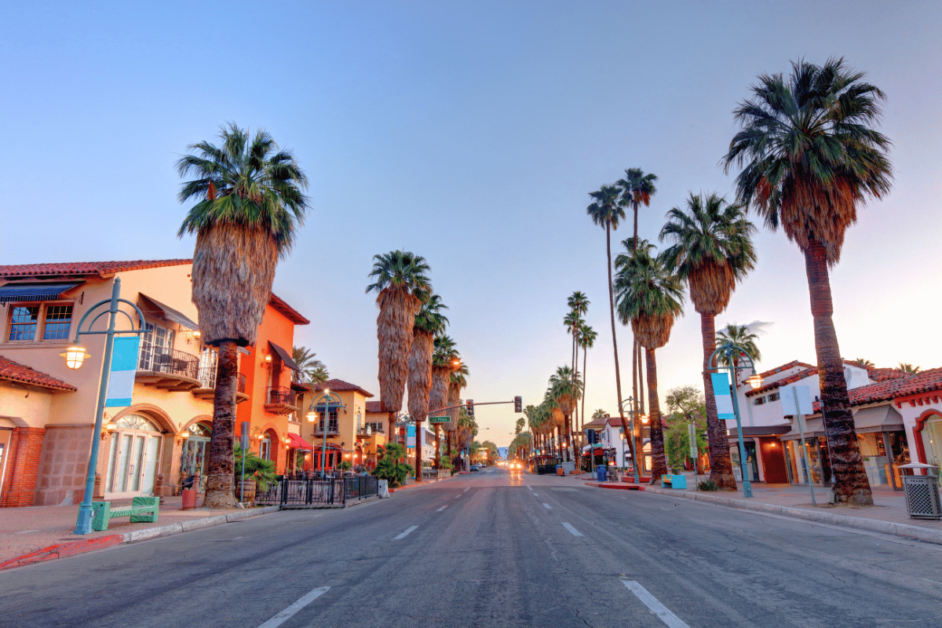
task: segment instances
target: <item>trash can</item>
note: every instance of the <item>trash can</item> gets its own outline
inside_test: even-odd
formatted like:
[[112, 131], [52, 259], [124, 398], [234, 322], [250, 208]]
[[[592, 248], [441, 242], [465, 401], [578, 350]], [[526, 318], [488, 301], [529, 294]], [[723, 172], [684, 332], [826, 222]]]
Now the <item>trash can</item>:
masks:
[[[897, 467], [901, 470], [908, 513], [911, 518], [918, 519], [930, 519], [937, 520], [942, 519], [942, 502], [940, 498], [938, 480], [938, 467], [921, 463], [911, 463]], [[913, 475], [918, 470], [924, 471], [924, 475]]]
[[597, 481], [602, 482], [607, 481], [607, 467], [604, 465], [598, 465], [596, 468]]
[[555, 468], [556, 470], [556, 474], [560, 476], [564, 476], [565, 472], [564, 468], [561, 464], [557, 464]]

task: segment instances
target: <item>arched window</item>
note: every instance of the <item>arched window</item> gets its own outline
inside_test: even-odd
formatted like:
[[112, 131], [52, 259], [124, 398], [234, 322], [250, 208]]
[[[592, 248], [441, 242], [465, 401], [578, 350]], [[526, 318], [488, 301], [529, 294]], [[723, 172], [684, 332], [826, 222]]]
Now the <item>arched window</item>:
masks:
[[115, 423], [118, 430], [131, 430], [155, 432], [159, 431], [156, 425], [148, 418], [137, 414], [130, 414], [118, 419]]
[[271, 438], [267, 433], [260, 441], [260, 450], [259, 457], [264, 460], [271, 460]]

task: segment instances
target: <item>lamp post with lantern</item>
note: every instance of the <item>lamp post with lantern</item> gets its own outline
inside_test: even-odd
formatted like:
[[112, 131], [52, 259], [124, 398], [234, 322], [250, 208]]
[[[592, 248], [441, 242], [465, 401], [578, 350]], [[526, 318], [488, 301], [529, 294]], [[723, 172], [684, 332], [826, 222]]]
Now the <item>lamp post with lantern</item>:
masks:
[[331, 399], [335, 399], [340, 409], [344, 409], [345, 407], [339, 395], [330, 391], [329, 389], [325, 389], [324, 392], [313, 397], [308, 411], [306, 415], [307, 421], [314, 423], [317, 419], [317, 413], [316, 408], [320, 400], [323, 400], [324, 405], [323, 420], [324, 418], [323, 433], [323, 440], [321, 460], [321, 473], [326, 474], [326, 458], [327, 436], [329, 425], [329, 406]]
[[[143, 325], [144, 315], [135, 303], [119, 297], [121, 281], [117, 276], [114, 280], [111, 298], [97, 302], [84, 314], [77, 327], [74, 342], [60, 355], [64, 358], [68, 368], [76, 370], [82, 366], [86, 358], [92, 357], [81, 343], [82, 335], [105, 335], [106, 339], [101, 374], [94, 430], [93, 434], [98, 437], [101, 433], [109, 381], [114, 343], [114, 336], [119, 335], [139, 335], [144, 333]], [[96, 473], [100, 438], [93, 438], [91, 451], [89, 459], [83, 498], [79, 508], [74, 534], [84, 535], [92, 532], [94, 482]], [[125, 315], [130, 325], [130, 330], [116, 330], [118, 314]], [[133, 307], [140, 321], [136, 326], [133, 317], [118, 307], [123, 303]], [[107, 330], [93, 331], [96, 322], [108, 314], [109, 321]], [[91, 315], [102, 309], [88, 324], [83, 332], [83, 327]]]
[[[736, 372], [748, 369], [754, 372], [746, 381], [754, 391], [762, 385], [762, 378], [755, 371], [754, 361], [745, 349], [730, 342], [726, 342], [715, 349], [707, 364], [711, 366], [709, 370], [714, 371], [727, 370], [730, 377], [733, 409], [737, 427], [738, 444], [744, 497], [752, 498], [753, 494], [746, 464], [747, 461], [738, 402], [738, 397], [736, 385]], [[721, 355], [725, 361], [725, 366], [721, 366], [718, 359]], [[717, 367], [711, 367], [716, 359]]]
[[[629, 413], [629, 427], [631, 434], [625, 437], [631, 439], [633, 454], [634, 458], [633, 462], [634, 478], [635, 484], [639, 484], [640, 480], [638, 468], [639, 460], [643, 459], [643, 455], [639, 454], [637, 444], [634, 440], [635, 429], [634, 418], [635, 414], [639, 414], [642, 423], [646, 422], [646, 416], [640, 403], [631, 396], [629, 396], [621, 402], [618, 410]], [[624, 410], [625, 404], [630, 404], [629, 410]]]

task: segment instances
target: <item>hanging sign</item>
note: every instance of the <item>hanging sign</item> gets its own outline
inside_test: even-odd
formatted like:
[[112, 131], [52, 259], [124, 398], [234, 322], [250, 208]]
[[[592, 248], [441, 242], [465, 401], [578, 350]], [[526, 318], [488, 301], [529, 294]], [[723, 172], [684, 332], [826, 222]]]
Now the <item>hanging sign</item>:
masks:
[[733, 409], [733, 405], [728, 376], [726, 373], [711, 373], [711, 381], [719, 419], [736, 419]]
[[105, 407], [126, 407], [132, 405], [132, 398], [139, 353], [140, 338], [136, 335], [132, 337], [118, 337], [114, 338], [108, 386]]
[[445, 424], [449, 422], [449, 417], [445, 416], [433, 416], [428, 418], [430, 424]]

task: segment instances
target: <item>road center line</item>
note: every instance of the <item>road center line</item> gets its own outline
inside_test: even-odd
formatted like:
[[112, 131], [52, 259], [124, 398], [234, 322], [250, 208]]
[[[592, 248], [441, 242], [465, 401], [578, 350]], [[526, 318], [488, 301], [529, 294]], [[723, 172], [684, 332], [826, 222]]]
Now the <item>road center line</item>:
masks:
[[468, 487], [464, 489], [464, 490], [462, 491], [466, 493], [469, 489], [471, 487]]
[[331, 587], [320, 587], [314, 589], [279, 613], [258, 627], [261, 628], [276, 628], [286, 621], [306, 606], [328, 591]]
[[562, 523], [563, 526], [574, 536], [579, 537], [583, 537], [584, 535], [574, 528], [571, 524], [567, 523]]
[[393, 540], [400, 540], [407, 536], [408, 535], [418, 527], [419, 526], [411, 526], [403, 532], [394, 538]]
[[457, 495], [456, 494], [455, 499], [457, 499], [461, 497], [460, 493], [459, 495]]
[[436, 510], [436, 512], [441, 512], [448, 507], [447, 504]]
[[546, 503], [543, 503], [543, 505], [546, 509], [550, 510], [552, 509], [550, 505]]
[[681, 620], [661, 603], [638, 582], [621, 579], [621, 582], [665, 624], [671, 628], [689, 628], [689, 626]]
[[527, 485], [527, 487], [532, 493], [533, 489], [530, 485]]

